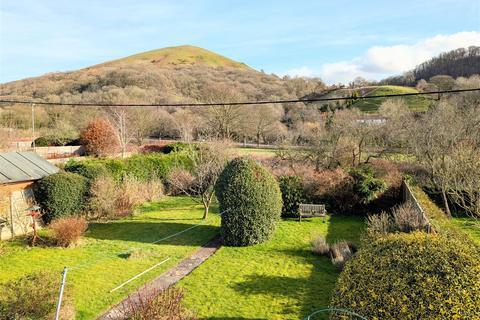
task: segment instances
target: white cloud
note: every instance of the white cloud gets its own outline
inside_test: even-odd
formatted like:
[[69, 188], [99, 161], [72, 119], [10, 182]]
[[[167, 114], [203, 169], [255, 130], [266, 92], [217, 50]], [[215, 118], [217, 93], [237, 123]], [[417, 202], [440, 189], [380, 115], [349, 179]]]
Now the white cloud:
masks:
[[306, 67], [294, 69], [287, 73], [294, 76], [311, 75], [319, 76], [328, 83], [347, 82], [352, 81], [355, 77], [360, 76], [369, 79], [379, 80], [388, 76], [399, 74], [412, 69], [417, 65], [443, 52], [448, 51], [462, 47], [467, 47], [473, 45], [480, 45], [480, 32], [473, 31], [471, 32], [461, 32], [450, 35], [439, 35], [425, 39], [414, 44], [410, 45], [376, 46], [370, 48], [362, 55], [349, 60], [323, 64], [317, 69]]

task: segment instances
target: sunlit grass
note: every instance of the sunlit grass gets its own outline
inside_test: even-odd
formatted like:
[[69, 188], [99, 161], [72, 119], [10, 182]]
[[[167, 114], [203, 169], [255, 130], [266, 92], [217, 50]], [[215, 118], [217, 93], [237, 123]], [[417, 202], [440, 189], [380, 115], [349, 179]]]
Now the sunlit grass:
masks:
[[[166, 270], [176, 265], [183, 259], [218, 233], [219, 218], [218, 214], [211, 214], [208, 220], [197, 228], [156, 244], [152, 242], [185, 229], [201, 222], [203, 213], [202, 206], [187, 197], [166, 197], [161, 202], [142, 205], [133, 217], [107, 223], [91, 223], [81, 245], [69, 249], [56, 248], [28, 247], [20, 240], [6, 243], [6, 252], [0, 257], [0, 281], [7, 281], [38, 270], [50, 270], [58, 272], [60, 285], [60, 273], [64, 266], [71, 267], [79, 266], [80, 268], [71, 270], [68, 274], [67, 281], [72, 290], [78, 319], [93, 319], [110, 305], [119, 301], [130, 292], [156, 277]], [[125, 281], [166, 258], [170, 258], [169, 261], [113, 293], [108, 292]]]
[[200, 319], [301, 319], [316, 310], [327, 306], [339, 272], [331, 263], [328, 258], [313, 255], [310, 250], [310, 240], [318, 235], [324, 235], [330, 243], [342, 239], [358, 242], [359, 236], [363, 229], [363, 218], [338, 216], [328, 219], [324, 224], [320, 218], [306, 220], [301, 222], [293, 220], [282, 221], [273, 238], [266, 243], [249, 247], [223, 247], [213, 256], [186, 278], [180, 282], [180, 286], [186, 290], [186, 305], [198, 314]]

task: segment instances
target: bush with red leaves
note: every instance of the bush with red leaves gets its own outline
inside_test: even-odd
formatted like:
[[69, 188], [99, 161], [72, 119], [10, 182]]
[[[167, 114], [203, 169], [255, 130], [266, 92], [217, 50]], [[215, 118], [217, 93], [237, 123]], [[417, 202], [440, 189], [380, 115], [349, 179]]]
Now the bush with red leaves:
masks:
[[81, 135], [80, 137], [82, 145], [84, 145], [86, 152], [89, 154], [97, 156], [105, 156], [117, 152], [119, 147], [119, 142], [114, 128], [107, 120], [102, 118], [97, 119], [93, 120], [81, 131]]

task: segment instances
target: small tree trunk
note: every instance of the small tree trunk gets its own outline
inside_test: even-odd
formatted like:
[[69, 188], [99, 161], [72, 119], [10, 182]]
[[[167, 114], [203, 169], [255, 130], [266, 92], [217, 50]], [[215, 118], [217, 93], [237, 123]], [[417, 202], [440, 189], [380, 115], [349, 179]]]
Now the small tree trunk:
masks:
[[204, 213], [203, 218], [205, 221], [208, 217], [209, 209], [209, 205], [204, 203]]
[[442, 190], [442, 198], [444, 203], [444, 207], [448, 218], [450, 218], [452, 217], [448, 202], [448, 197], [447, 199], [446, 193], [443, 187]]

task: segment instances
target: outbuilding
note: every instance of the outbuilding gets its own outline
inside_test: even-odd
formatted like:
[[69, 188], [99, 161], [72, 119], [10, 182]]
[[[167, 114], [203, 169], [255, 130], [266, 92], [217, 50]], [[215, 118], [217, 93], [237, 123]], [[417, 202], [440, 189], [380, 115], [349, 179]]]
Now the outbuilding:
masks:
[[33, 187], [35, 182], [45, 177], [58, 172], [59, 168], [44, 159], [36, 153], [31, 151], [24, 152], [12, 152], [0, 153], [0, 240], [8, 239], [15, 236], [27, 233], [31, 228], [31, 217], [27, 215], [27, 209], [35, 203], [33, 192]]

